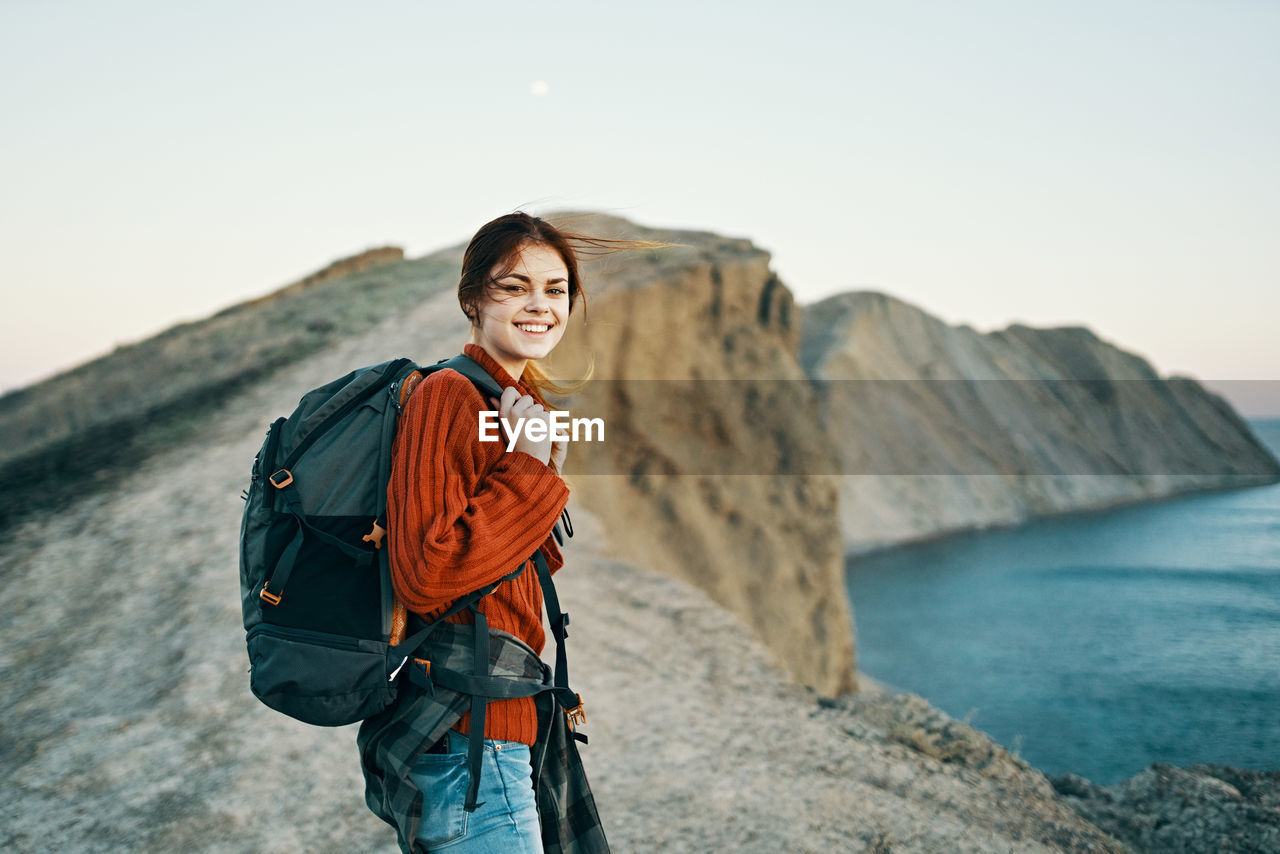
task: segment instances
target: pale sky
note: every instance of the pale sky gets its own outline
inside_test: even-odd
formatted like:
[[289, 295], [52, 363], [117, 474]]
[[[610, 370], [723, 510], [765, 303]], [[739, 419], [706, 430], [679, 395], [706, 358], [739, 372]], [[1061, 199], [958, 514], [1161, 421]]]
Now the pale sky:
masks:
[[1148, 358], [1160, 373], [1182, 372], [1208, 382], [1249, 380], [1247, 415], [1280, 413], [1280, 49], [1280, 5], [1270, 0], [1123, 2], [794, 2], [307, 3], [12, 2], [0, 3], [0, 284], [0, 389], [12, 388], [293, 280], [338, 258], [378, 244], [401, 245], [412, 258], [467, 239], [481, 223], [512, 209], [596, 208], [648, 225], [706, 229], [754, 240], [802, 303], [849, 289], [879, 289], [984, 332], [1016, 321], [1038, 326], [1084, 323], [1105, 339]]

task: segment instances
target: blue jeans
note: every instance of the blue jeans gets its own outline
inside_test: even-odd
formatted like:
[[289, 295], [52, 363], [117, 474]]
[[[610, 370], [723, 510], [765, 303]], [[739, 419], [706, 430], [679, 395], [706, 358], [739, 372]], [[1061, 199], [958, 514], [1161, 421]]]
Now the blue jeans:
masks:
[[410, 779], [423, 793], [423, 813], [417, 837], [429, 851], [444, 850], [461, 854], [542, 854], [541, 832], [533, 786], [529, 746], [515, 741], [484, 739], [481, 780], [477, 800], [483, 804], [470, 814], [463, 809], [469, 781], [467, 756], [469, 737], [450, 729], [446, 753], [426, 753], [419, 757], [410, 771]]

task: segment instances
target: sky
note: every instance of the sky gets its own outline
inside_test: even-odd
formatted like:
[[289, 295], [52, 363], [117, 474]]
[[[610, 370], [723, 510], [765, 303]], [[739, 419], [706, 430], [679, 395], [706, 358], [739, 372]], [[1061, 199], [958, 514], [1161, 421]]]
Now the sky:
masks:
[[1245, 415], [1280, 415], [1280, 49], [1280, 5], [1268, 0], [1125, 2], [825, 2], [465, 3], [83, 2], [0, 0], [0, 287], [0, 390], [11, 389], [287, 283], [345, 255], [392, 243], [414, 257], [467, 240], [479, 225], [508, 210], [596, 209], [652, 226], [697, 228], [748, 238], [771, 253], [775, 269], [802, 303], [854, 288], [886, 291], [944, 319], [988, 331], [1016, 321], [1035, 326], [1086, 325], [1104, 339], [1149, 359], [1158, 371], [1195, 377], [1227, 395]]

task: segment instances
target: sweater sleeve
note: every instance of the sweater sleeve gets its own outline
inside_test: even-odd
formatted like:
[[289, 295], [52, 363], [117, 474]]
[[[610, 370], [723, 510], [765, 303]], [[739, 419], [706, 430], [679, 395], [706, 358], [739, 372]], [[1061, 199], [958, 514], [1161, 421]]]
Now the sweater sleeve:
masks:
[[550, 536], [540, 548], [547, 561], [548, 567], [552, 576], [564, 565], [564, 560], [559, 548], [555, 541], [554, 536]]
[[440, 370], [423, 381], [406, 404], [395, 441], [388, 499], [391, 577], [396, 592], [409, 609], [428, 615], [471, 591], [493, 582], [510, 572], [542, 545], [550, 563], [563, 560], [544, 546], [549, 533], [569, 497], [569, 489], [553, 469], [525, 452], [506, 452], [504, 443], [480, 443], [477, 412], [489, 407], [469, 380], [450, 370]]

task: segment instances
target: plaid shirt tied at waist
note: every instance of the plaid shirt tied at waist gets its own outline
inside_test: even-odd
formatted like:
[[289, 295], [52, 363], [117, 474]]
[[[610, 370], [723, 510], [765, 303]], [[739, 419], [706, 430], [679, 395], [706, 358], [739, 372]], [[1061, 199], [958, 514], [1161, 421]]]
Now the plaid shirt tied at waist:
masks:
[[[469, 805], [474, 805], [479, 759], [485, 697], [534, 696], [538, 714], [538, 736], [531, 751], [534, 786], [546, 854], [601, 854], [609, 849], [575, 742], [586, 738], [569, 727], [566, 711], [576, 699], [531, 648], [510, 633], [489, 628], [479, 613], [475, 626], [440, 622], [418, 652], [405, 663], [398, 699], [390, 708], [363, 721], [357, 737], [369, 809], [394, 827], [404, 854], [420, 854], [426, 850], [416, 838], [425, 800], [432, 793], [419, 791], [408, 775], [417, 758], [447, 733], [468, 709], [472, 714], [472, 785], [468, 795]], [[488, 673], [477, 674], [475, 663], [487, 640]], [[484, 695], [473, 698], [467, 690], [483, 689]]]

